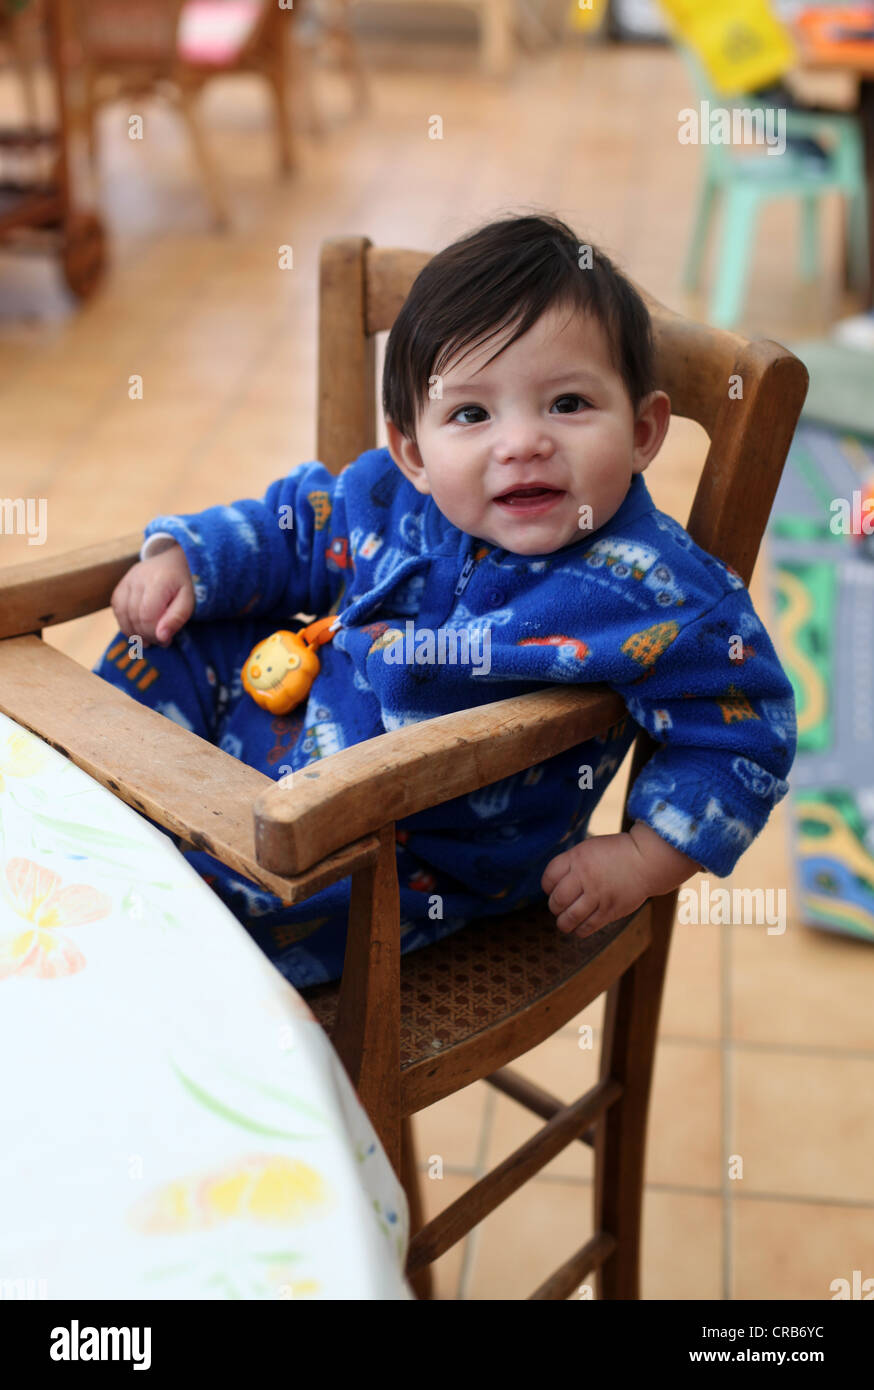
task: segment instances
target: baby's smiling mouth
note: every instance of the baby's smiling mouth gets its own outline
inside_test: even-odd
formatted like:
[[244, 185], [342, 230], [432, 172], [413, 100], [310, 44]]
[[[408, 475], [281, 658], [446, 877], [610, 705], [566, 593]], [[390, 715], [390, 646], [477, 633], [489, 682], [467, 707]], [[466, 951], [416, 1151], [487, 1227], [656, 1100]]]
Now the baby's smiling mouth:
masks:
[[504, 509], [527, 513], [538, 512], [544, 510], [566, 495], [563, 490], [556, 489], [544, 484], [535, 483], [527, 486], [511, 488], [493, 500]]

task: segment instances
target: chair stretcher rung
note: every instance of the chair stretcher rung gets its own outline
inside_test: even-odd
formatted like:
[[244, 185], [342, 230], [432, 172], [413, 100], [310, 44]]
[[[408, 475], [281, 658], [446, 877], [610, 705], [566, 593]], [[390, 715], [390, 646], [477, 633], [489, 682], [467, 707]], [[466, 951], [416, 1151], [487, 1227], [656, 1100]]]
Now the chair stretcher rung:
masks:
[[[547, 1121], [566, 1107], [564, 1103], [543, 1088], [505, 1067], [484, 1078], [493, 1087]], [[578, 1137], [578, 1141], [590, 1147], [594, 1146], [596, 1130], [592, 1127]]]
[[419, 1231], [411, 1241], [407, 1265], [407, 1275], [413, 1274], [442, 1255], [542, 1168], [596, 1119], [620, 1098], [623, 1089], [620, 1083], [611, 1078], [599, 1083], [572, 1105], [564, 1107], [546, 1125]]
[[616, 1239], [607, 1232], [600, 1232], [592, 1238], [551, 1275], [529, 1296], [529, 1300], [565, 1300], [592, 1271], [598, 1269], [614, 1251], [617, 1245]]

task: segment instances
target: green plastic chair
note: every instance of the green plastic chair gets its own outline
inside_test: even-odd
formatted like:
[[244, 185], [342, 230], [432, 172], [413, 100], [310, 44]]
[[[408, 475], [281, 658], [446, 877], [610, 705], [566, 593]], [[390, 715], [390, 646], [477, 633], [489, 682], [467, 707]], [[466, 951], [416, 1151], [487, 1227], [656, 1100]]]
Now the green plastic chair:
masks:
[[[820, 266], [819, 229], [819, 200], [824, 193], [837, 190], [847, 199], [846, 231], [848, 265], [852, 286], [864, 291], [868, 280], [868, 218], [862, 138], [855, 115], [801, 111], [786, 109], [786, 137], [813, 137], [827, 147], [827, 158], [819, 169], [788, 145], [781, 155], [737, 153], [739, 146], [707, 144], [704, 177], [683, 276], [684, 289], [697, 290], [711, 222], [719, 198], [725, 202], [715, 281], [710, 297], [709, 318], [713, 325], [728, 329], [736, 324], [743, 304], [759, 206], [776, 198], [795, 197], [801, 200], [800, 272], [803, 280], [816, 279]], [[762, 109], [766, 103], [753, 96], [726, 98], [714, 90], [696, 55], [680, 47], [700, 99], [709, 101], [711, 109]]]

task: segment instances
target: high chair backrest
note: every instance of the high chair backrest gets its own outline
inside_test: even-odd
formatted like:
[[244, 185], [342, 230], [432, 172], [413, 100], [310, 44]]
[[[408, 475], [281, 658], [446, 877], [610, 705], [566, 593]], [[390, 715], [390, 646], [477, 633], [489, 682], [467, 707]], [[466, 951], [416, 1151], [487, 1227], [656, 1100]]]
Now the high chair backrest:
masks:
[[[686, 526], [694, 541], [735, 570], [748, 585], [801, 406], [807, 391], [808, 373], [801, 360], [772, 340], [752, 340], [693, 321], [673, 312], [636, 285], [652, 317], [656, 352], [656, 385], [670, 396], [673, 414], [697, 420], [709, 437], [710, 444]], [[318, 457], [335, 474], [376, 442], [376, 335], [390, 329], [418, 273], [431, 257], [428, 253], [372, 246], [367, 237], [341, 237], [324, 242], [321, 259], [319, 320]]]

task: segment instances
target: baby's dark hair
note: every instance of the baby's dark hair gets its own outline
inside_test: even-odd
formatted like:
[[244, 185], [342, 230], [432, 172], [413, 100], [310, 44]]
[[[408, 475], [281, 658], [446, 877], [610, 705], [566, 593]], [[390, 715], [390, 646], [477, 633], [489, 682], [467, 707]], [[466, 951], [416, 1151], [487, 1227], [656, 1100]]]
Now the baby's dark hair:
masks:
[[407, 438], [414, 439], [418, 414], [429, 394], [429, 382], [457, 355], [515, 326], [515, 331], [499, 352], [525, 334], [550, 307], [565, 307], [593, 315], [601, 324], [608, 341], [613, 362], [623, 380], [636, 415], [640, 403], [655, 387], [652, 325], [646, 305], [631, 283], [597, 247], [581, 240], [565, 223], [550, 215], [522, 215], [491, 222], [437, 252], [417, 276], [389, 334], [384, 361], [382, 394], [384, 413]]

